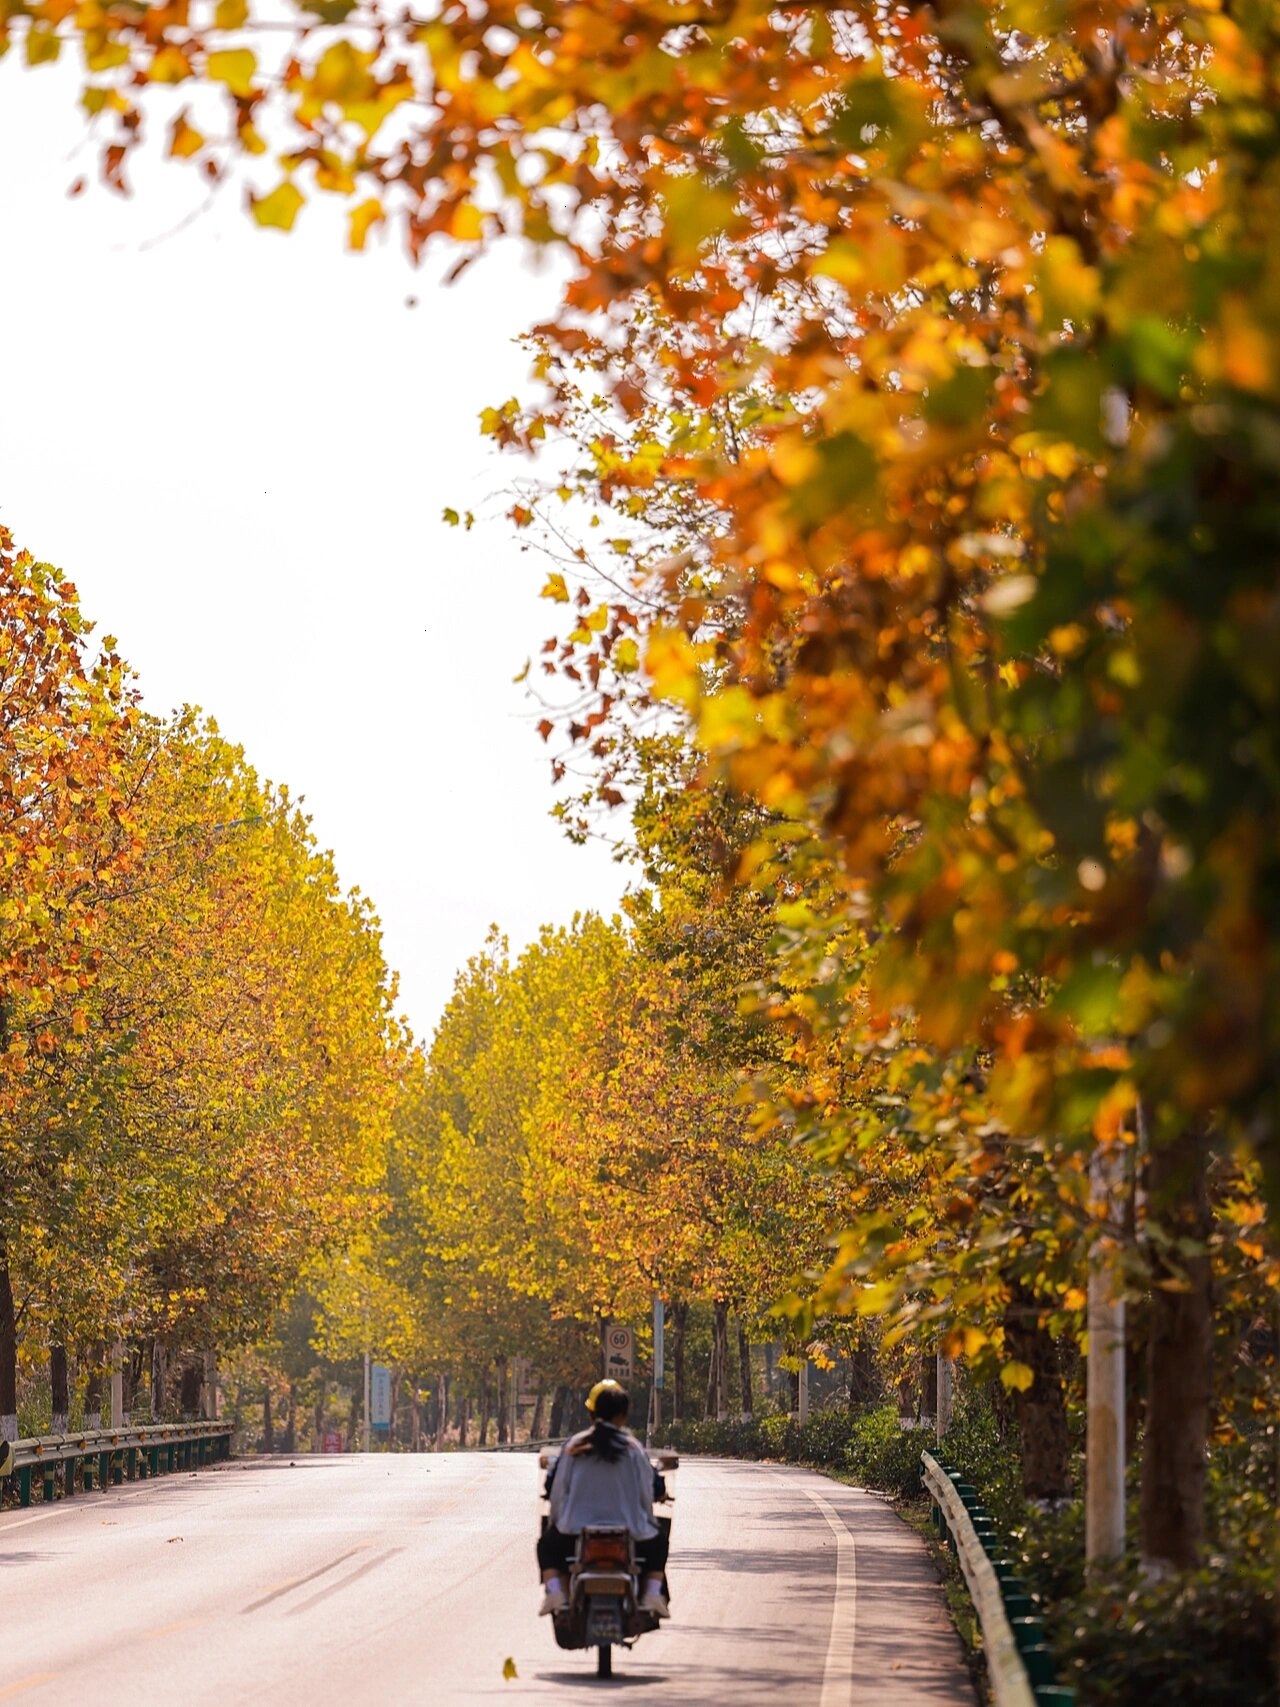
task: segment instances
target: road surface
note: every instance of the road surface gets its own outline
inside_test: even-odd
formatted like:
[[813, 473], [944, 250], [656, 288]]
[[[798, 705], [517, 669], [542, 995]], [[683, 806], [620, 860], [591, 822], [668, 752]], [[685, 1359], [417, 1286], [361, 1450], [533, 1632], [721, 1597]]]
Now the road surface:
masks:
[[613, 1682], [596, 1682], [593, 1651], [561, 1652], [537, 1610], [540, 1592], [533, 1557], [538, 1467], [529, 1454], [379, 1455], [237, 1462], [0, 1515], [0, 1700], [71, 1707], [234, 1707], [428, 1707], [520, 1700], [571, 1703], [596, 1690], [672, 1707], [974, 1707], [974, 1699], [930, 1562], [918, 1537], [878, 1498], [796, 1468], [688, 1459], [676, 1478], [672, 1559], [673, 1620], [628, 1652], [616, 1650]]

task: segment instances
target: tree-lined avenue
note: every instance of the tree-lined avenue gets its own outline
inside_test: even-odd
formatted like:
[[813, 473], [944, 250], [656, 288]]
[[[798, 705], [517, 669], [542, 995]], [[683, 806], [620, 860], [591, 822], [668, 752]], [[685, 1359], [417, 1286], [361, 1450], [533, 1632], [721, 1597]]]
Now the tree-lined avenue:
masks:
[[[619, 1658], [613, 1685], [596, 1683], [592, 1653], [561, 1652], [538, 1617], [534, 1548], [537, 1468], [532, 1456], [461, 1454], [249, 1462], [0, 1519], [6, 1635], [0, 1666], [0, 1700], [219, 1703], [432, 1703], [434, 1707], [520, 1696], [564, 1702], [582, 1689], [636, 1688], [643, 1699], [673, 1704], [787, 1702], [790, 1707], [971, 1707], [973, 1695], [924, 1545], [881, 1500], [797, 1469], [707, 1461], [687, 1463], [680, 1473], [673, 1546], [674, 1621]], [[518, 1676], [503, 1681], [507, 1656]]]

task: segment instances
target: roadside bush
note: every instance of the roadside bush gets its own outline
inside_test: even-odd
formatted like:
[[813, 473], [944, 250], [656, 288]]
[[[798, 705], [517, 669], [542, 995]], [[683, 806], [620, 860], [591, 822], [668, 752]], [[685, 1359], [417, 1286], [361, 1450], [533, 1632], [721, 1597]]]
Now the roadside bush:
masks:
[[[1044, 1620], [1062, 1681], [1075, 1687], [1080, 1707], [1124, 1707], [1149, 1697], [1167, 1707], [1256, 1707], [1275, 1699], [1276, 1597], [1273, 1556], [1275, 1480], [1274, 1436], [1270, 1427], [1212, 1452], [1209, 1473], [1209, 1524], [1216, 1555], [1198, 1575], [1155, 1584], [1145, 1582], [1133, 1560], [1103, 1583], [1084, 1584], [1084, 1508], [1078, 1498], [1048, 1510], [1027, 1502], [1022, 1495], [1017, 1440], [1002, 1438], [997, 1417], [981, 1393], [969, 1392], [961, 1400], [946, 1439], [946, 1460], [975, 1487]], [[1129, 1465], [1129, 1534], [1138, 1533], [1139, 1464]], [[1083, 1458], [1076, 1465], [1075, 1486], [1083, 1486]]]
[[670, 1427], [663, 1435], [664, 1443], [690, 1453], [791, 1462], [850, 1472], [870, 1488], [906, 1497], [920, 1491], [919, 1454], [928, 1437], [903, 1427], [893, 1406], [856, 1411], [828, 1410], [812, 1414], [802, 1426], [790, 1417], [776, 1415], [753, 1421], [689, 1422]]
[[1133, 1571], [1045, 1611], [1050, 1638], [1062, 1661], [1061, 1677], [1076, 1688], [1081, 1707], [1115, 1707], [1148, 1699], [1169, 1707], [1260, 1707], [1275, 1700], [1273, 1657], [1276, 1628], [1276, 1593], [1272, 1563], [1265, 1554], [1256, 1560], [1218, 1560], [1196, 1575], [1159, 1584], [1144, 1584]]

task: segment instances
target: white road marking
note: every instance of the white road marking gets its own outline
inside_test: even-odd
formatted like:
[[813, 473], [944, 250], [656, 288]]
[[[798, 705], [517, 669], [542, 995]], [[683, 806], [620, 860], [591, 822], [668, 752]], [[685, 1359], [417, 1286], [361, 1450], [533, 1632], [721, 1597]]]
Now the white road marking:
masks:
[[54, 1679], [60, 1674], [56, 1671], [34, 1674], [4, 1687], [0, 1687], [0, 1699], [7, 1699], [35, 1688]]
[[818, 1707], [850, 1707], [854, 1699], [853, 1661], [856, 1639], [856, 1548], [854, 1538], [837, 1509], [822, 1495], [803, 1485], [802, 1491], [818, 1507], [836, 1539], [837, 1553], [831, 1628]]

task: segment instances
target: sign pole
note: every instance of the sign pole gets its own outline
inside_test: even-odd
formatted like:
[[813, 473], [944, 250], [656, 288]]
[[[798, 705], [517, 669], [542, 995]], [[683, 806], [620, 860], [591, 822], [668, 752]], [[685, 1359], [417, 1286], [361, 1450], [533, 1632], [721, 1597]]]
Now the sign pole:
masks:
[[364, 1353], [363, 1392], [363, 1452], [369, 1454], [371, 1447], [371, 1358], [370, 1349], [367, 1344]]

